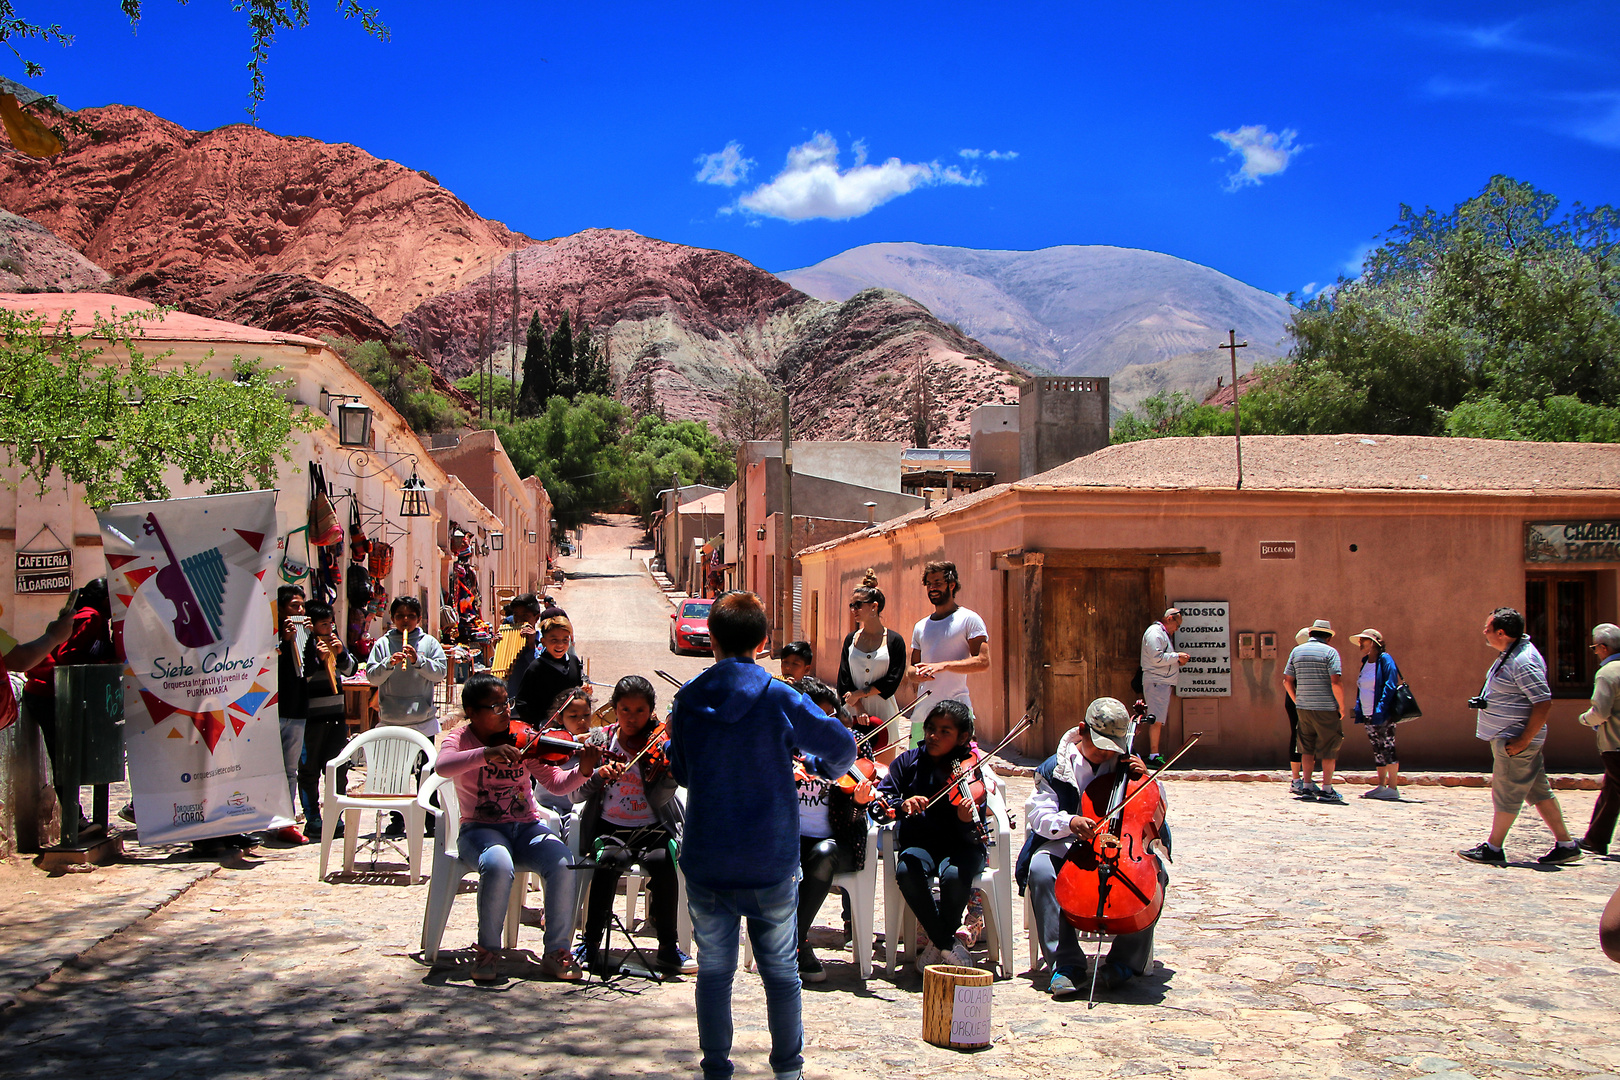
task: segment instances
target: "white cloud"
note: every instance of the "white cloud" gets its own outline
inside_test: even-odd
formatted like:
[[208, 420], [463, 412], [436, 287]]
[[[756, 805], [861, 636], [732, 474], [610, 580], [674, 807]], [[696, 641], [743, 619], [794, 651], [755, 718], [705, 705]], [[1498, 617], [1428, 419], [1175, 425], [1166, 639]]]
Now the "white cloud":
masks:
[[1369, 242], [1360, 245], [1352, 252], [1342, 265], [1340, 269], [1344, 276], [1353, 280], [1358, 278], [1362, 275], [1367, 259], [1377, 248], [1377, 244]]
[[1584, 115], [1568, 125], [1567, 130], [1578, 137], [1611, 148], [1620, 149], [1620, 91], [1609, 90], [1567, 96]]
[[972, 160], [980, 158], [984, 152], [979, 149], [963, 149], [959, 151], [959, 156], [965, 159]]
[[1453, 26], [1440, 28], [1442, 35], [1463, 46], [1480, 51], [1549, 57], [1562, 57], [1570, 55], [1567, 50], [1525, 38], [1519, 33], [1520, 19], [1494, 26]]
[[963, 159], [974, 160], [982, 157], [992, 160], [1015, 160], [1019, 155], [1019, 151], [1005, 151], [995, 150], [985, 151], [976, 149], [964, 149], [957, 151]]
[[751, 213], [792, 221], [816, 219], [844, 220], [864, 215], [884, 203], [922, 187], [941, 185], [976, 186], [984, 182], [976, 173], [964, 174], [959, 168], [932, 162], [906, 163], [895, 157], [878, 164], [866, 164], [867, 149], [862, 141], [853, 143], [854, 163], [847, 171], [839, 168], [839, 145], [830, 133], [822, 132], [789, 151], [784, 169], [771, 180], [740, 198], [739, 205]]
[[1239, 169], [1228, 176], [1227, 190], [1234, 191], [1248, 184], [1259, 185], [1264, 177], [1279, 174], [1286, 170], [1291, 161], [1304, 147], [1295, 143], [1298, 133], [1293, 128], [1271, 133], [1264, 125], [1245, 125], [1234, 130], [1213, 133], [1212, 137], [1225, 144], [1229, 150], [1229, 155], [1240, 155], [1243, 162]]
[[719, 152], [702, 155], [695, 159], [700, 168], [694, 178], [700, 182], [729, 187], [737, 185], [745, 179], [750, 168], [757, 163], [752, 159], [744, 158], [742, 145], [733, 139]]

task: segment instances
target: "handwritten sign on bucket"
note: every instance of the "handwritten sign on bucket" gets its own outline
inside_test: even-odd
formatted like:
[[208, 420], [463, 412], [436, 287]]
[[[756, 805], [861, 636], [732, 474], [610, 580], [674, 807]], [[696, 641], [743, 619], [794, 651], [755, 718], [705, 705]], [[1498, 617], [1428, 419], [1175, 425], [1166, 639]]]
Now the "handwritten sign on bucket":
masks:
[[956, 1049], [973, 1049], [988, 1046], [991, 1041], [992, 974], [982, 969], [949, 965], [929, 965], [924, 973], [923, 1016], [923, 1039], [931, 1044]]

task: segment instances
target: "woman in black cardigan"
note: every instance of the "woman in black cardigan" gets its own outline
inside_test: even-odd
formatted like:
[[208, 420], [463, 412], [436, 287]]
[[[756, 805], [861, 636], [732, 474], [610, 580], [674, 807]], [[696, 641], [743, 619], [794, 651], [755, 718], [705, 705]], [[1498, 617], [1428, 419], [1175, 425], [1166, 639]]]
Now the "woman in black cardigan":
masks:
[[[836, 690], [856, 720], [857, 737], [870, 728], [892, 718], [898, 710], [893, 697], [905, 674], [907, 659], [906, 643], [899, 633], [886, 627], [881, 619], [886, 600], [877, 585], [875, 570], [868, 569], [861, 585], [854, 590], [850, 604], [858, 621], [857, 629], [845, 637], [841, 648]], [[879, 761], [888, 763], [906, 737], [887, 729], [872, 740], [872, 750]]]

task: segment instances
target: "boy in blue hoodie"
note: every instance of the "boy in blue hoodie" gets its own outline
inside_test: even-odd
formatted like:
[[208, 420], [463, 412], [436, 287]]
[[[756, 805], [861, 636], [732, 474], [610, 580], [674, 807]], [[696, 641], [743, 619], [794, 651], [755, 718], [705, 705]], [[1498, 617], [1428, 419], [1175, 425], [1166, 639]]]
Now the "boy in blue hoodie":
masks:
[[688, 791], [681, 857], [698, 956], [696, 1010], [704, 1078], [719, 1080], [733, 1075], [731, 997], [742, 919], [747, 918], [754, 956], [764, 985], [772, 1047], [769, 1061], [778, 1080], [801, 1077], [803, 1037], [797, 952], [797, 898], [800, 862], [798, 796], [793, 774], [794, 753], [823, 758], [834, 776], [848, 770], [857, 756], [852, 734], [800, 692], [765, 672], [752, 660], [768, 629], [763, 605], [755, 593], [731, 592], [716, 599], [708, 620], [716, 663], [677, 692], [668, 718], [670, 771]]

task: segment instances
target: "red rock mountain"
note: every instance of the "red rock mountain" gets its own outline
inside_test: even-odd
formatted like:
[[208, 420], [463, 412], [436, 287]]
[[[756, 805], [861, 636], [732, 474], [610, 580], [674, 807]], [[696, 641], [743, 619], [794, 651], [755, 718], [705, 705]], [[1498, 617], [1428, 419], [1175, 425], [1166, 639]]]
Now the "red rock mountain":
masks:
[[489, 322], [492, 263], [499, 370], [510, 368], [511, 256], [517, 262], [519, 350], [530, 312], [538, 309], [549, 326], [565, 311], [604, 343], [620, 394], [632, 399], [650, 388], [668, 417], [713, 420], [743, 375], [761, 375], [790, 389], [796, 430], [811, 438], [912, 439], [911, 401], [920, 378], [930, 389], [932, 440], [941, 446], [966, 444], [968, 411], [975, 405], [1016, 400], [1017, 369], [899, 293], [873, 288], [841, 302], [819, 302], [738, 256], [658, 241], [623, 231], [595, 230], [539, 243], [480, 217], [429, 176], [348, 145], [277, 136], [243, 124], [194, 133], [134, 107], [108, 106], [77, 113], [92, 133], [72, 133], [63, 152], [48, 160], [0, 157], [0, 206], [39, 223], [89, 260], [72, 272], [95, 275], [96, 264], [117, 279], [103, 286], [212, 317], [306, 334], [382, 338], [397, 326], [434, 369], [438, 386], [472, 369]]
[[389, 325], [428, 296], [456, 287], [499, 255], [532, 242], [497, 222], [484, 220], [429, 176], [348, 145], [275, 135], [244, 124], [194, 133], [138, 108], [115, 105], [76, 113], [92, 133], [70, 132], [64, 152], [43, 161], [10, 154], [0, 158], [0, 205], [44, 226], [101, 267], [120, 278], [144, 278], [147, 292], [170, 288], [187, 296], [215, 289], [241, 278], [271, 273], [301, 274], [353, 296]]
[[[713, 420], [740, 377], [756, 374], [789, 387], [796, 429], [808, 437], [912, 440], [911, 419], [905, 396], [920, 370], [934, 402], [932, 439], [939, 445], [966, 445], [968, 413], [975, 405], [1016, 401], [1016, 381], [1024, 374], [978, 343], [938, 321], [918, 303], [890, 290], [869, 290], [841, 303], [816, 301], [736, 255], [653, 240], [627, 231], [595, 229], [528, 247], [516, 254], [519, 370], [524, 329], [536, 309], [549, 328], [566, 310], [574, 327], [586, 326], [604, 346], [622, 397], [636, 398], [648, 382], [667, 416]], [[401, 320], [402, 335], [453, 378], [474, 368], [486, 327], [494, 323], [497, 372], [511, 371], [512, 259], [508, 258], [489, 276], [425, 302]]]

